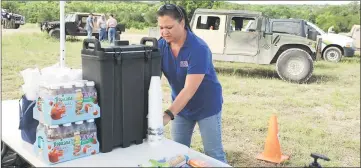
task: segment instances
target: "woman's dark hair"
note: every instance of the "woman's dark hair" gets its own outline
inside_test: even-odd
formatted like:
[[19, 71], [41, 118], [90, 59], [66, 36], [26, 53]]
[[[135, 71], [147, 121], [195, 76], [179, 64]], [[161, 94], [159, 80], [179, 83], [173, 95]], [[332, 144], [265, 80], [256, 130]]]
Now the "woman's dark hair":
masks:
[[163, 5], [158, 9], [157, 14], [158, 18], [160, 16], [167, 16], [171, 17], [179, 22], [181, 22], [183, 18], [185, 22], [185, 29], [191, 31], [190, 25], [186, 12], [184, 8], [173, 4], [167, 4]]

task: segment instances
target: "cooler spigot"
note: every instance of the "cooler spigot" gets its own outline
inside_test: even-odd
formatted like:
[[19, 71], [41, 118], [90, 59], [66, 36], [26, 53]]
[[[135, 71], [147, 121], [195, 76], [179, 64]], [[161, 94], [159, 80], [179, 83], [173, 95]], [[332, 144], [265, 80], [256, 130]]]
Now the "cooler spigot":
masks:
[[309, 167], [318, 168], [322, 168], [322, 167], [317, 161], [317, 159], [322, 159], [326, 161], [330, 161], [330, 159], [326, 156], [319, 154], [315, 153], [311, 153], [311, 157], [315, 158], [314, 159], [314, 161], [309, 164]]

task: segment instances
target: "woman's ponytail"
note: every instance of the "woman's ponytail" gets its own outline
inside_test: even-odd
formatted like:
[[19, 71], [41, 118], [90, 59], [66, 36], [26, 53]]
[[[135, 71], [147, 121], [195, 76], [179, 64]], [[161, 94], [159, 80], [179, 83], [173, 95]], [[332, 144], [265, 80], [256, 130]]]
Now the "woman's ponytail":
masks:
[[186, 11], [183, 7], [179, 6], [179, 7], [181, 10], [182, 11], [185, 22], [185, 29], [186, 29], [192, 32], [190, 25], [190, 24]]

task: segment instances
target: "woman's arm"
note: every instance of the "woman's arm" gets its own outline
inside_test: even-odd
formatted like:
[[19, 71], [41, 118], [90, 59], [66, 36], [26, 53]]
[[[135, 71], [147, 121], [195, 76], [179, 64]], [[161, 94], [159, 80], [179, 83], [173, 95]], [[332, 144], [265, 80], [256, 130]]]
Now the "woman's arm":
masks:
[[206, 73], [207, 74], [208, 73], [211, 59], [211, 53], [207, 46], [202, 46], [197, 48], [191, 53], [188, 67], [187, 72], [187, 74], [184, 87], [177, 96], [170, 107], [167, 109], [172, 112], [174, 116], [178, 114], [187, 104], [192, 97], [193, 97], [203, 80]]
[[188, 74], [186, 78], [185, 85], [184, 87], [175, 99], [172, 104], [168, 109], [175, 115], [177, 115], [186, 105], [193, 96], [197, 90], [203, 79], [205, 74]]
[[109, 18], [106, 22], [106, 31], [108, 31], [109, 27]]

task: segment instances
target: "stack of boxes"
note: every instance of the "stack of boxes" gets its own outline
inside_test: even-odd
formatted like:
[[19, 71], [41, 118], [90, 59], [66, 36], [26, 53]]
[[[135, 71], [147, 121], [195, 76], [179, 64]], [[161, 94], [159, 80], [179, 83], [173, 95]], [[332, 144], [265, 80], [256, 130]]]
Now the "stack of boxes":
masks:
[[50, 164], [54, 164], [79, 158], [95, 154], [99, 152], [99, 143], [97, 139], [97, 128], [94, 119], [100, 117], [100, 108], [98, 104], [97, 92], [93, 81], [80, 80], [82, 81], [73, 81], [61, 84], [44, 84], [40, 85], [39, 96], [33, 111], [33, 118], [39, 121], [36, 134], [36, 141], [34, 144], [34, 150], [35, 154], [41, 157]]

